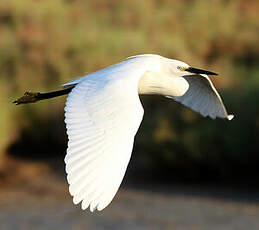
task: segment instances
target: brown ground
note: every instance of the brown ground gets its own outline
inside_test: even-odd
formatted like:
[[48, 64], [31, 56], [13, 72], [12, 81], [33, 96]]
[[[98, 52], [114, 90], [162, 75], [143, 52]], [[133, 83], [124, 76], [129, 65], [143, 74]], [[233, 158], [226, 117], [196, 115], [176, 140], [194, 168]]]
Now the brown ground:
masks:
[[238, 191], [227, 189], [217, 189], [202, 187], [180, 186], [173, 186], [169, 187], [153, 185], [131, 186], [127, 186], [119, 191], [112, 203], [102, 212], [91, 213], [90, 211], [82, 211], [79, 206], [74, 206], [67, 189], [67, 185], [63, 177], [57, 177], [43, 171], [44, 172], [33, 178], [25, 180], [19, 179], [21, 182], [0, 188], [0, 230], [7, 230], [86, 230], [101, 230], [105, 229], [120, 230], [133, 230], [138, 229], [145, 230], [173, 230], [233, 230], [259, 230], [259, 192], [250, 192]]

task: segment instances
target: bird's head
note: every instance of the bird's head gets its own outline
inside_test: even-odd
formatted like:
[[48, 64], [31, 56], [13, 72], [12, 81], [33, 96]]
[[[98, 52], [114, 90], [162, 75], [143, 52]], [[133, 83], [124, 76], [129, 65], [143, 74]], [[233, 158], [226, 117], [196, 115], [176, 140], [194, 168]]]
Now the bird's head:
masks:
[[170, 73], [176, 76], [180, 76], [189, 75], [198, 74], [215, 75], [219, 75], [213, 72], [196, 68], [192, 67], [185, 63], [184, 62], [172, 59], [169, 59], [169, 69]]

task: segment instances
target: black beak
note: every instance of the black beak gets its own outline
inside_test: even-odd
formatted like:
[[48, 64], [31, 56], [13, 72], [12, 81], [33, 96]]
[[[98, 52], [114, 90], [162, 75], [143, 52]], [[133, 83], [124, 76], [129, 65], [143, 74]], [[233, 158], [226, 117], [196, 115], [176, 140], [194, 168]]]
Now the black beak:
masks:
[[219, 75], [216, 73], [212, 72], [196, 68], [190, 67], [184, 70], [191, 73], [199, 74], [214, 75]]

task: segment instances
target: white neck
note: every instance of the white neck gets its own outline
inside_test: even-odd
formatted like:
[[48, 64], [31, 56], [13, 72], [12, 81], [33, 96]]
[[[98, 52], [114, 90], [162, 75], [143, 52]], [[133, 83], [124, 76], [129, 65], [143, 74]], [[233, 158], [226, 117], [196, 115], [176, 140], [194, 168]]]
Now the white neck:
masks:
[[166, 73], [163, 74], [159, 73], [159, 74], [153, 71], [146, 71], [141, 78], [139, 82], [138, 89], [139, 94], [157, 94], [167, 96], [181, 96], [188, 90], [189, 86], [188, 82], [182, 77], [175, 77]]

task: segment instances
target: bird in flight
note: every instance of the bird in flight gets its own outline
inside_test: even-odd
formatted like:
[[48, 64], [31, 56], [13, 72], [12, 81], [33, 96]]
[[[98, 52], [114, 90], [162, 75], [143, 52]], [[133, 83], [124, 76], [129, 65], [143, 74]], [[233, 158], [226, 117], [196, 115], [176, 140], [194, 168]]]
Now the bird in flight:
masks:
[[89, 207], [91, 212], [103, 210], [113, 199], [121, 183], [130, 159], [135, 135], [143, 118], [144, 111], [138, 94], [159, 94], [175, 100], [199, 113], [204, 117], [233, 119], [233, 115], [228, 115], [221, 98], [207, 75], [217, 75], [216, 73], [192, 67], [183, 62], [152, 54], [144, 54], [130, 57], [119, 63], [79, 78], [63, 85], [63, 90], [46, 93], [37, 93], [27, 92], [13, 103], [17, 104], [25, 104], [62, 95], [68, 94], [65, 109], [65, 120], [68, 138], [68, 147], [65, 159], [67, 178], [70, 193], [73, 197], [74, 204], [80, 204], [83, 210]]

